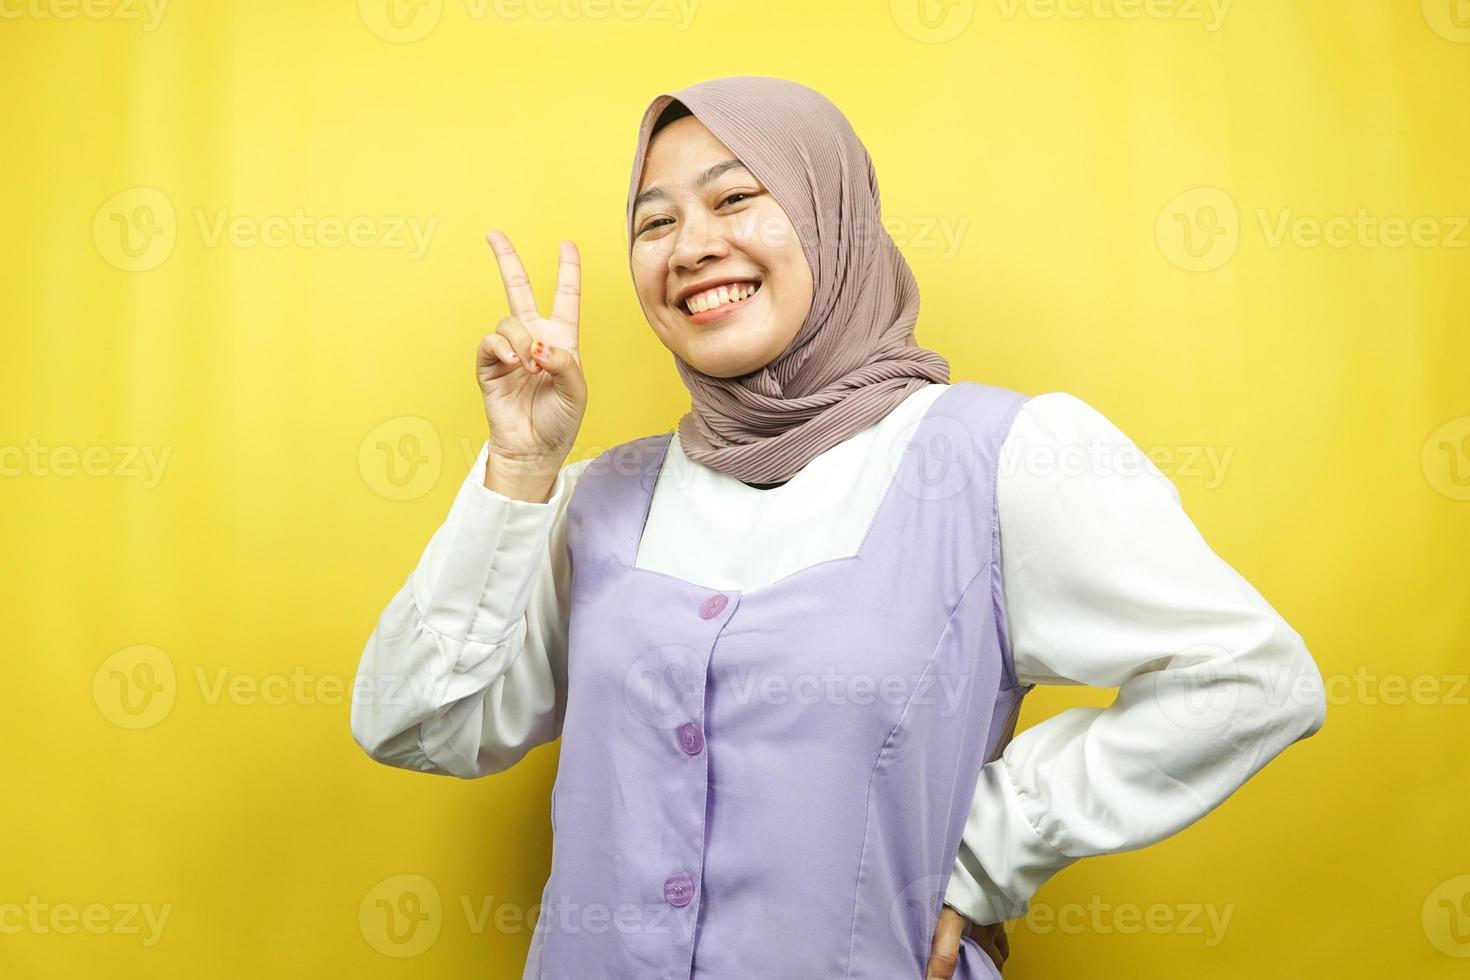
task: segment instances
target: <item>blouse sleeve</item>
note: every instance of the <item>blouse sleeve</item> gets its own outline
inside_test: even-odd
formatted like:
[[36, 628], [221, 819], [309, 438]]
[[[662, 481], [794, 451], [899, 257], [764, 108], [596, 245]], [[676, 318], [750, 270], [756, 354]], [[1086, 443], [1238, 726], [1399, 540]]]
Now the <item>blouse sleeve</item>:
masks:
[[532, 748], [559, 737], [565, 708], [566, 651], [570, 600], [570, 563], [566, 548], [565, 512], [577, 479], [590, 459], [562, 467], [546, 503], [514, 500], [484, 487], [487, 441], [460, 488], [446, 519], [433, 535], [414, 570], [380, 616], [361, 657], [355, 681], [350, 722], [353, 738], [374, 760], [396, 767], [466, 779], [509, 769]]
[[1033, 396], [1018, 414], [1003, 449], [998, 487], [1004, 605], [1019, 682], [1119, 688], [1111, 706], [1070, 708], [1017, 734], [1001, 755], [982, 769], [945, 902], [977, 923], [998, 923], [1024, 914], [1040, 885], [1082, 857], [1137, 849], [1172, 835], [1206, 814], [1292, 743], [1318, 732], [1326, 717], [1324, 681], [1303, 640], [1247, 581], [1210, 549], [1181, 506], [1178, 490], [1127, 437], [1091, 406], [1068, 393]]

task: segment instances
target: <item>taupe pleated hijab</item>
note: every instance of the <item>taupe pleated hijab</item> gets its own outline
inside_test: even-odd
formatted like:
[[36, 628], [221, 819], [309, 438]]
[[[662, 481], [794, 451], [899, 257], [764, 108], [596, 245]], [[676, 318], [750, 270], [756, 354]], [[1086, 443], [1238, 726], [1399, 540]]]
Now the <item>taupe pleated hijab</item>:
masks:
[[914, 334], [919, 308], [919, 290], [910, 268], [882, 224], [878, 182], [872, 160], [844, 114], [822, 94], [797, 82], [758, 76], [737, 76], [706, 81], [653, 99], [642, 120], [628, 198], [627, 219], [631, 258], [633, 208], [654, 126], [670, 103], [680, 102], [745, 164], [773, 195], [794, 226], [814, 278], [813, 302], [805, 322], [783, 353], [756, 372], [728, 379], [704, 374], [676, 356], [677, 367], [692, 396], [692, 408], [677, 424], [681, 446], [691, 459], [746, 482], [783, 482], [813, 457], [882, 418], [917, 387], [949, 380], [949, 364], [942, 355], [917, 345]]

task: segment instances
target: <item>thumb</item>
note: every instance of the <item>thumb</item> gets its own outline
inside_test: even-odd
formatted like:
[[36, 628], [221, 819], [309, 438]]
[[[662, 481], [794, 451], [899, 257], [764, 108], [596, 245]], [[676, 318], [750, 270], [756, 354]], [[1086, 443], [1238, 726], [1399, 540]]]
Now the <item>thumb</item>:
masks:
[[586, 384], [581, 374], [580, 364], [569, 348], [554, 346], [543, 341], [535, 341], [531, 347], [531, 356], [537, 366], [551, 376], [558, 386], [574, 391], [580, 391]]
[[943, 906], [933, 939], [931, 953], [926, 968], [925, 980], [950, 980], [954, 977], [959, 958], [959, 950], [961, 943], [961, 937], [966, 921], [961, 915], [947, 906]]

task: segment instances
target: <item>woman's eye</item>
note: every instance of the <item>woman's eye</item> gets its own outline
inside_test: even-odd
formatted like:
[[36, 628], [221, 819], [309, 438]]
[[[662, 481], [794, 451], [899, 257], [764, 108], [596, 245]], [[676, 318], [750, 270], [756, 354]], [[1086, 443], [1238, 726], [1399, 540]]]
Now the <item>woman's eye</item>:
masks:
[[[743, 192], [732, 192], [719, 202], [722, 207], [734, 202], [752, 197], [753, 195]], [[672, 223], [670, 219], [664, 218], [651, 221], [641, 227], [638, 232], [640, 236], [645, 233], [655, 229], [663, 224]]]

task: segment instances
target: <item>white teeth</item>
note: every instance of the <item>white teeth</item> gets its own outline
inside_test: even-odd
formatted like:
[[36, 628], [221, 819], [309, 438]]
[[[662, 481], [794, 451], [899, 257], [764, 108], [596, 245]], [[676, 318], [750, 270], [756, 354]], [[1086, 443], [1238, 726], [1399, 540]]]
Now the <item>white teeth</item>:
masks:
[[757, 283], [720, 286], [689, 298], [686, 302], [690, 313], [699, 313], [727, 303], [746, 299], [756, 291]]

